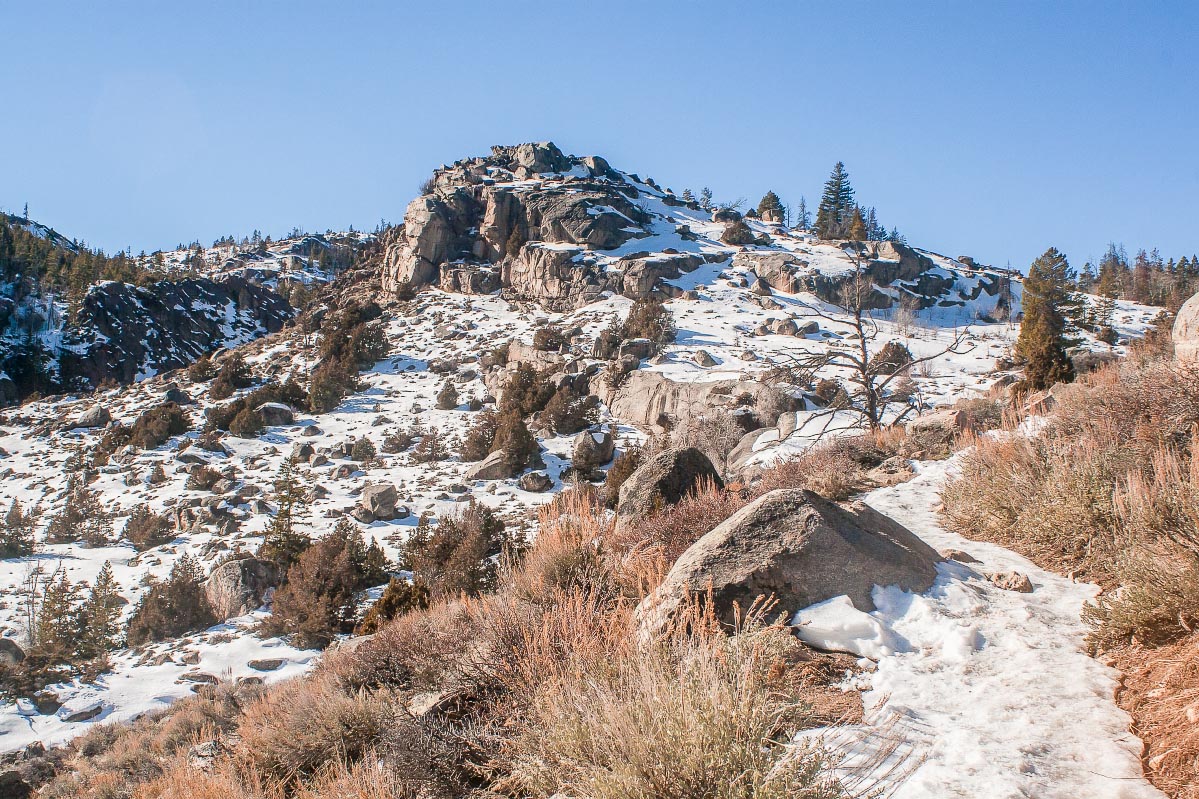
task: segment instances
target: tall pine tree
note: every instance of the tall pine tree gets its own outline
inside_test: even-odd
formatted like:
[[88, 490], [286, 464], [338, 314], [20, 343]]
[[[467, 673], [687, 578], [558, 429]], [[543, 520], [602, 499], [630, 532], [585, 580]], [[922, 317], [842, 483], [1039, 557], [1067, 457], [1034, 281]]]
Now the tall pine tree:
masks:
[[1057, 382], [1070, 382], [1074, 376], [1073, 366], [1065, 351], [1068, 342], [1066, 337], [1067, 315], [1072, 303], [1070, 288], [1074, 275], [1064, 254], [1051, 247], [1033, 262], [1023, 286], [1023, 319], [1017, 345], [1017, 352], [1026, 359], [1026, 385], [1031, 390], [1045, 390]]
[[815, 231], [819, 237], [824, 239], [841, 238], [847, 233], [852, 212], [856, 208], [853, 189], [843, 162], [838, 161], [824, 187], [815, 222]]

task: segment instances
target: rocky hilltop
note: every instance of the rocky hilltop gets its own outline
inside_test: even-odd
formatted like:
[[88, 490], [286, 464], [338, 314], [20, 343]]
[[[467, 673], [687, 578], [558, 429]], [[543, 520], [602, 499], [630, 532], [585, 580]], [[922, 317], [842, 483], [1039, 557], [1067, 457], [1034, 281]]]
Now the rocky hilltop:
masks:
[[573, 310], [610, 294], [634, 299], [681, 296], [688, 281], [680, 279], [707, 265], [746, 272], [758, 293], [810, 291], [823, 299], [834, 301], [857, 259], [877, 287], [868, 304], [877, 309], [889, 308], [908, 298], [912, 307], [963, 306], [984, 296], [994, 298], [998, 314], [1005, 317], [1012, 307], [1012, 273], [975, 265], [972, 260], [939, 258], [897, 242], [819, 242], [810, 234], [789, 229], [777, 218], [723, 208], [710, 212], [639, 176], [614, 170], [603, 158], [567, 156], [551, 142], [492, 147], [492, 155], [463, 160], [437, 170], [406, 210], [404, 224], [385, 235], [382, 269], [383, 290], [395, 295], [430, 286], [461, 293], [486, 294], [501, 291], [507, 299], [532, 301], [551, 311]]

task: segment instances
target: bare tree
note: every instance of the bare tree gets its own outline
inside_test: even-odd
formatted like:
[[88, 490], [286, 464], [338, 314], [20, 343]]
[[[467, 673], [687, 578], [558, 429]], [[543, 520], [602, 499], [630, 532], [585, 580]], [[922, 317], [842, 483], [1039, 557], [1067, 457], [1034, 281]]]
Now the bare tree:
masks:
[[821, 372], [848, 370], [848, 402], [821, 412], [830, 417], [839, 410], [855, 413], [859, 416], [858, 425], [873, 430], [881, 429], [888, 405], [902, 403], [905, 407], [894, 421], [899, 422], [916, 407], [909, 402], [911, 391], [895, 392], [901, 379], [910, 379], [911, 370], [946, 355], [969, 352], [975, 345], [968, 340], [969, 329], [956, 330], [951, 343], [934, 353], [899, 364], [892, 358], [871, 351], [871, 345], [880, 335], [879, 327], [870, 312], [870, 300], [878, 289], [865, 270], [862, 252], [855, 248], [845, 250], [855, 268], [833, 304], [843, 315], [833, 315], [820, 307], [806, 303], [800, 303], [815, 316], [838, 325], [848, 324], [853, 332], [850, 347], [829, 346], [818, 352], [781, 356], [767, 377], [773, 384], [807, 388]]

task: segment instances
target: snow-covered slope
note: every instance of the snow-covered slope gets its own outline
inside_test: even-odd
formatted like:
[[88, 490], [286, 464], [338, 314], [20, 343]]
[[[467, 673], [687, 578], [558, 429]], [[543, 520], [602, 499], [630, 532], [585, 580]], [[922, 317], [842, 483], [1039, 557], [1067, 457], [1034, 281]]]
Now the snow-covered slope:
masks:
[[[1130, 717], [1114, 703], [1119, 674], [1086, 655], [1082, 607], [1097, 596], [1099, 588], [1048, 572], [1000, 546], [968, 540], [941, 528], [936, 517], [940, 489], [957, 460], [922, 464], [914, 480], [868, 494], [863, 501], [908, 527], [940, 551], [959, 550], [979, 560], [975, 563], [943, 562], [932, 590], [916, 596], [893, 587], [874, 589], [875, 612], [865, 613], [835, 599], [799, 612], [800, 637], [871, 658], [870, 670], [849, 680], [854, 689], [865, 688], [866, 726], [836, 731], [827, 741], [844, 757], [843, 769], [860, 779], [876, 778], [894, 799], [943, 799], [947, 797], [1160, 799], [1163, 795], [1141, 776], [1141, 742], [1130, 730]], [[1016, 571], [1031, 578], [1032, 592], [1022, 593], [997, 587], [985, 575]]]
[[[659, 410], [679, 418], [711, 410], [687, 398], [729, 402], [762, 383], [774, 365], [797, 356], [855, 344], [850, 318], [830, 302], [861, 259], [875, 285], [872, 351], [899, 342], [918, 358], [936, 353], [960, 338], [962, 346], [916, 369], [911, 376], [914, 414], [986, 393], [1012, 375], [996, 369], [1018, 334], [1019, 277], [903, 245], [873, 243], [864, 253], [759, 219], [744, 219], [756, 243], [733, 246], [721, 241], [729, 224], [629, 174], [577, 158], [554, 173], [485, 170], [477, 184], [448, 167], [438, 189], [411, 207], [405, 226], [382, 235], [378, 266], [392, 294], [373, 292], [379, 276], [317, 291], [312, 318], [337, 305], [336, 292], [363, 293], [382, 304], [391, 355], [362, 373], [362, 387], [326, 414], [305, 413], [249, 439], [223, 435], [224, 454], [199, 447], [205, 411], [218, 404], [181, 372], [168, 375], [144, 371], [133, 385], [28, 402], [0, 419], [0, 512], [14, 499], [42, 513], [36, 555], [0, 561], [0, 633], [19, 642], [24, 634], [19, 591], [35, 567], [89, 583], [109, 561], [129, 615], [151, 577], [162, 578], [185, 553], [210, 568], [233, 550], [255, 551], [271, 518], [271, 485], [286, 458], [307, 445], [316, 451], [295, 467], [311, 497], [299, 528], [319, 536], [351, 510], [367, 483], [393, 483], [408, 515], [361, 526], [365, 535], [393, 556], [423, 515], [435, 523], [472, 498], [497, 510], [510, 526], [535, 534], [533, 508], [549, 500], [566, 481], [575, 439], [536, 429], [550, 491], [525, 491], [519, 479], [467, 480], [470, 465], [455, 455], [436, 463], [416, 463], [411, 450], [384, 452], [381, 443], [392, 433], [437, 430], [456, 446], [475, 419], [467, 400], [492, 400], [505, 373], [485, 356], [511, 340], [508, 357], [546, 367], [556, 381], [583, 376], [600, 399], [600, 423], [616, 428], [618, 450], [661, 430]], [[128, 719], [187, 694], [196, 681], [213, 677], [278, 679], [303, 672], [318, 654], [255, 636], [253, 614], [174, 642], [112, 655], [113, 671], [94, 682], [50, 686], [69, 709], [99, 703], [101, 713], [85, 721], [25, 714], [30, 708], [14, 702], [0, 705], [0, 751], [13, 751], [34, 740], [62, 742], [104, 721]], [[982, 638], [960, 638], [964, 662], [989, 668], [1012, 651], [999, 648], [1063, 625], [1050, 662], [1081, 669], [1076, 606], [1090, 594], [1055, 583], [1031, 605], [1021, 605], [951, 568], [929, 597], [879, 602], [895, 641], [942, 635], [953, 614], [979, 613]], [[154, 450], [119, 450], [89, 484], [114, 517], [112, 546], [44, 543], [44, 522], [67, 502], [65, 478], [99, 444], [105, 429], [76, 427], [72, 422], [98, 405], [125, 424], [183, 391], [192, 429]], [[251, 280], [268, 288], [328, 279], [316, 239], [302, 238], [244, 250], [238, 246], [166, 253], [158, 260], [170, 271], [196, 270], [211, 280]], [[620, 389], [602, 378], [613, 357], [595, 351], [601, 332], [643, 296], [664, 298], [679, 330], [675, 342], [639, 362]], [[262, 337], [230, 335], [260, 379], [307, 381], [319, 357], [321, 342], [313, 327], [292, 325]], [[831, 424], [810, 403], [755, 435], [742, 466], [753, 467], [806, 450], [822, 434], [848, 426], [849, 416]], [[518, 198], [526, 225], [547, 219], [538, 203], [548, 203], [559, 220], [511, 248], [487, 243], [484, 223], [502, 191]], [[986, 683], [904, 654], [879, 666], [874, 690], [898, 693], [907, 674], [925, 688], [943, 678], [970, 691]], [[132, 509], [140, 504], [180, 519], [173, 542], [139, 553], [119, 536]], [[1117, 345], [1086, 340], [1089, 349], [1122, 353], [1128, 338], [1142, 334], [1159, 309], [1122, 303], [1116, 311]], [[923, 512], [901, 507], [902, 487], [874, 497], [937, 546], [948, 546]], [[1122, 753], [1129, 743], [1110, 735], [1119, 721], [1097, 697], [1087, 708], [1103, 721], [1095, 740]], [[198, 460], [230, 479], [220, 494], [186, 488]], [[535, 331], [548, 323], [571, 333], [564, 352], [538, 352], [531, 346]], [[977, 716], [955, 715], [949, 704], [931, 722], [961, 737], [982, 729]], [[367, 436], [381, 452], [369, 467], [345, 457], [345, 443]], [[1046, 684], [1070, 702], [1111, 678], [1099, 670], [1077, 685]], [[459, 407], [438, 411], [436, 397], [446, 379], [456, 383]], [[1064, 746], [1027, 762], [1044, 770], [1076, 751]], [[578, 193], [597, 199], [582, 211], [554, 204]], [[928, 500], [932, 482], [915, 484], [910, 504], [919, 510]], [[329, 248], [363, 246], [369, 239], [358, 234], [324, 242]], [[845, 371], [830, 367], [817, 377], [845, 379]], [[455, 196], [467, 210], [456, 216], [446, 211]], [[436, 248], [429, 242], [436, 231], [450, 231]], [[903, 701], [936, 703], [927, 692]], [[268, 672], [250, 663], [278, 660]], [[194, 507], [211, 509], [194, 524]], [[429, 221], [443, 212], [444, 229]]]

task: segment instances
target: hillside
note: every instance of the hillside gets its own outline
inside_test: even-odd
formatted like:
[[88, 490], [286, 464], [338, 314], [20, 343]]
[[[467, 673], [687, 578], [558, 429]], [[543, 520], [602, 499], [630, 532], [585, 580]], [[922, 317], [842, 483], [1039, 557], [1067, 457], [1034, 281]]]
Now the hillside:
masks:
[[[506, 543], [538, 539], [540, 510], [567, 490], [590, 485], [602, 496], [612, 476], [649, 454], [695, 446], [720, 479], [749, 497], [772, 468], [878, 426], [926, 432], [978, 402], [996, 417], [1021, 369], [1012, 358], [1023, 294], [1022, 275], [893, 241], [825, 241], [768, 215], [699, 206], [596, 157], [574, 158], [547, 143], [506, 147], [438, 169], [407, 208], [403, 225], [373, 234], [327, 235], [155, 254], [136, 263], [163, 276], [147, 285], [108, 280], [89, 285], [71, 322], [54, 292], [25, 294], [57, 311], [32, 331], [52, 357], [55, 393], [6, 410], [0, 420], [0, 506], [36, 511], [33, 551], [0, 560], [0, 622], [5, 640], [30, 655], [30, 580], [38, 574], [92, 586], [109, 563], [122, 626], [185, 557], [201, 569], [208, 602], [228, 587], [229, 564], [266, 562], [263, 539], [289, 513], [291, 533], [319, 539], [344, 519], [391, 561], [390, 576], [420, 577], [407, 545], [481, 505], [505, 524]], [[1094, 593], [993, 546], [974, 569], [940, 558], [923, 590], [888, 589], [863, 631], [838, 616], [825, 644], [856, 656], [838, 662], [837, 692], [866, 691], [865, 741], [873, 741], [896, 716], [915, 777], [899, 796], [983, 795], [1000, 774], [1012, 791], [1039, 796], [1097, 795], [1092, 769], [1127, 782], [1123, 796], [1157, 796], [1139, 774], [1139, 745], [1110, 696], [1116, 676], [1082, 654], [1081, 607]], [[33, 690], [10, 687], [0, 711], [0, 751], [63, 744], [108, 722], [127, 723], [224, 682], [237, 686], [273, 685], [320, 668], [321, 652], [293, 630], [266, 629], [280, 575], [252, 586], [228, 618], [137, 646], [115, 645], [100, 668], [75, 662]], [[940, 550], [965, 546], [932, 522], [948, 441], [913, 437], [877, 457], [850, 463], [846, 494], [860, 497]], [[1113, 345], [1080, 328], [1072, 356], [1080, 371], [1121, 355], [1150, 328], [1160, 309], [1119, 300], [1112, 317]], [[1093, 734], [1052, 741], [1066, 711], [1012, 735], [982, 736], [991, 721], [1011, 724], [1060, 700], [1093, 720]], [[388, 583], [383, 578], [355, 593], [349, 621], [330, 635], [341, 642]], [[995, 588], [988, 574], [1015, 569], [1030, 573], [1038, 591], [1026, 595]], [[164, 520], [161, 542], [133, 542], [128, 531], [148, 513]], [[979, 709], [949, 703], [999, 690], [1008, 702]], [[337, 370], [355, 372], [326, 403], [320, 388]], [[855, 382], [854, 353], [869, 361], [870, 392]], [[9, 220], [64, 249], [73, 245], [30, 222]], [[1046, 681], [1054, 669], [1086, 673], [1086, 682]], [[218, 389], [240, 356], [247, 379]], [[887, 651], [868, 647], [876, 625], [886, 625]], [[1016, 661], [1021, 644], [1045, 649], [1045, 658]], [[477, 554], [495, 570], [499, 544]], [[1051, 642], [1004, 640], [1008, 636], [1061, 636]], [[50, 535], [55, 518], [71, 529]], [[884, 788], [900, 780], [873, 775]], [[519, 454], [520, 427], [530, 436]]]

